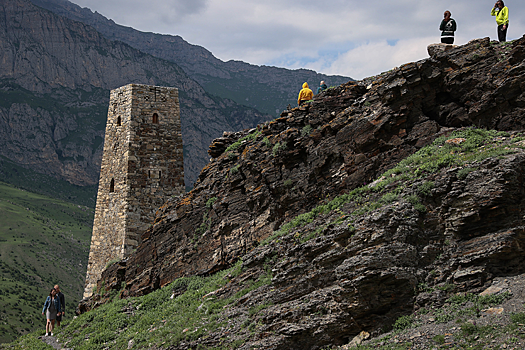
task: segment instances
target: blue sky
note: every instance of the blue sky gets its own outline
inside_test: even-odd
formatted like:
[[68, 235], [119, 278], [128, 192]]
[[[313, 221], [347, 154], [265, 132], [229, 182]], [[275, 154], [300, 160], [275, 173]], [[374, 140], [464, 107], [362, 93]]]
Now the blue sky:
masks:
[[[270, 65], [288, 68], [309, 68], [323, 73], [344, 75], [359, 79], [383, 72], [405, 63], [427, 58], [426, 45], [440, 41], [439, 25], [445, 10], [450, 10], [458, 25], [455, 44], [464, 44], [473, 39], [485, 37], [497, 38], [495, 19], [489, 15], [495, 1], [465, 0], [461, 1], [373, 0], [362, 2], [351, 0], [333, 0], [329, 1], [309, 0], [296, 1], [288, 0], [147, 0], [72, 0], [78, 5], [89, 8], [121, 24], [143, 31], [179, 35], [192, 44], [203, 46], [221, 60], [240, 60], [257, 65]], [[525, 0], [506, 0], [505, 5], [509, 8], [510, 18], [508, 39], [521, 38], [525, 33]]]

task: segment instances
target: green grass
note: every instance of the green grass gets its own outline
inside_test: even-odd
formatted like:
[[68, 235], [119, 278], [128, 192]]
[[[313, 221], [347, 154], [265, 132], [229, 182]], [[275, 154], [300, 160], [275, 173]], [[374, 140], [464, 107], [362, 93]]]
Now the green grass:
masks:
[[96, 203], [97, 185], [89, 186], [80, 186], [74, 185], [64, 180], [59, 180], [50, 176], [38, 173], [30, 169], [26, 169], [18, 165], [4, 157], [0, 156], [0, 182], [4, 182], [27, 191], [41, 194], [50, 197], [59, 199], [73, 203], [94, 208]]
[[279, 152], [283, 151], [287, 149], [287, 144], [283, 142], [283, 143], [278, 142], [273, 146], [272, 151], [273, 156], [277, 156]]
[[21, 350], [51, 350], [55, 349], [52, 346], [48, 345], [38, 338], [38, 336], [42, 336], [44, 334], [44, 330], [28, 334], [19, 338], [15, 344], [0, 344], [0, 349]]
[[[271, 267], [267, 265], [264, 272], [255, 280], [246, 280], [238, 285], [238, 292], [224, 297], [217, 297], [212, 293], [223, 287], [242, 273], [242, 264], [240, 260], [235, 266], [207, 277], [196, 276], [179, 278], [169, 285], [145, 296], [125, 299], [114, 298], [112, 302], [108, 303], [65, 323], [63, 327], [55, 332], [60, 342], [66, 347], [79, 350], [127, 349], [130, 341], [134, 344], [133, 349], [143, 349], [161, 346], [165, 348], [176, 346], [182, 341], [192, 341], [205, 338], [211, 331], [228, 329], [232, 326], [228, 314], [229, 306], [237, 303], [241, 297], [256, 289], [271, 284], [272, 276]], [[38, 335], [42, 335], [42, 329], [3, 346], [7, 349], [32, 349], [32, 347], [23, 347], [34, 341]], [[212, 349], [235, 349], [243, 344], [244, 340], [224, 338], [221, 345], [203, 348]], [[273, 304], [268, 301], [261, 302], [246, 309], [245, 318], [256, 315]], [[172, 290], [182, 290], [183, 293], [172, 299]], [[245, 328], [240, 325], [244, 318], [239, 318], [238, 327]]]
[[407, 316], [402, 316], [397, 319], [394, 324], [393, 327], [394, 330], [399, 331], [412, 327], [412, 326], [414, 322], [414, 317], [411, 315], [405, 315]]
[[[116, 299], [69, 322], [67, 326], [57, 332], [59, 339], [65, 346], [79, 350], [116, 349], [126, 349], [130, 340], [134, 340], [134, 348], [149, 348], [153, 346], [161, 346], [165, 348], [176, 345], [183, 341], [190, 341], [205, 337], [211, 332], [220, 328], [228, 328], [228, 318], [225, 313], [229, 306], [254, 289], [270, 284], [272, 276], [270, 267], [259, 279], [245, 281], [242, 289], [231, 297], [219, 298], [208, 294], [219, 289], [241, 273], [241, 261], [234, 266], [209, 277], [197, 277], [179, 278], [170, 285], [142, 297], [129, 298], [124, 300]], [[247, 315], [254, 315], [272, 304], [264, 302], [259, 305], [254, 305], [247, 311]], [[186, 290], [183, 294], [171, 299], [172, 290]], [[235, 346], [241, 346], [242, 342], [237, 341]]]
[[[311, 223], [320, 215], [328, 214], [341, 209], [345, 204], [352, 203], [356, 206], [354, 211], [346, 213], [346, 217], [357, 216], [378, 209], [398, 199], [403, 187], [397, 187], [387, 191], [396, 182], [407, 184], [424, 178], [445, 168], [456, 167], [464, 167], [458, 171], [458, 178], [463, 178], [477, 168], [465, 166], [491, 157], [499, 157], [516, 152], [512, 148], [501, 146], [501, 139], [510, 135], [505, 132], [472, 128], [467, 128], [455, 132], [450, 135], [438, 138], [432, 144], [421, 149], [417, 152], [403, 160], [395, 167], [381, 175], [372, 187], [368, 186], [359, 187], [324, 204], [320, 204], [309, 212], [296, 216], [260, 243], [265, 244], [289, 233], [292, 229], [305, 226]], [[425, 181], [414, 188], [414, 193], [402, 199], [412, 204], [416, 210], [423, 214], [428, 210], [421, 202], [422, 198], [430, 195], [435, 185], [432, 181]], [[377, 201], [371, 201], [366, 196], [372, 192], [384, 193]], [[462, 138], [466, 140], [459, 144], [450, 144], [445, 141], [455, 138]], [[281, 146], [278, 142], [273, 149], [274, 155], [278, 152]], [[517, 137], [512, 142], [517, 142], [523, 138]], [[308, 235], [313, 238], [318, 235]]]
[[86, 269], [93, 218], [93, 210], [87, 207], [73, 204], [18, 189], [0, 182], [0, 342], [9, 341], [20, 335], [45, 327], [45, 320], [41, 313], [43, 303], [53, 284], [59, 284], [66, 297], [67, 311], [70, 318], [73, 314], [75, 303], [81, 298]]

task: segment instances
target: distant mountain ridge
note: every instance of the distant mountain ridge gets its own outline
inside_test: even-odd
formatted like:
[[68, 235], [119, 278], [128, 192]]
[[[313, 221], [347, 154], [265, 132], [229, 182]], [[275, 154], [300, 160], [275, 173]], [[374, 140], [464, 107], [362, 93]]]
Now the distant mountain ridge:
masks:
[[180, 92], [182, 124], [184, 142], [186, 186], [191, 186], [200, 170], [208, 160], [207, 149], [212, 139], [225, 131], [250, 127], [270, 118], [249, 107], [241, 106], [232, 101], [209, 95], [176, 64], [149, 55], [119, 41], [110, 41], [90, 26], [58, 15], [36, 6], [28, 0], [8, 0], [0, 4], [0, 112], [0, 154], [24, 167], [80, 185], [92, 185], [98, 182], [109, 96], [109, 90], [130, 83], [171, 86], [179, 88]]
[[264, 113], [276, 116], [289, 104], [293, 104], [302, 85], [306, 81], [314, 88], [323, 80], [330, 86], [336, 86], [348, 82], [352, 78], [341, 76], [330, 76], [305, 69], [291, 70], [283, 68], [253, 65], [240, 61], [232, 61], [224, 62], [216, 58], [211, 52], [200, 46], [188, 43], [182, 37], [175, 35], [164, 35], [147, 32], [141, 32], [132, 28], [120, 25], [98, 13], [74, 4], [66, 0], [30, 0], [35, 4], [58, 14], [89, 25], [93, 27], [108, 39], [122, 41], [135, 48], [152, 55], [176, 63], [192, 78], [202, 85], [207, 92], [225, 98], [229, 98], [241, 104], [255, 108]]

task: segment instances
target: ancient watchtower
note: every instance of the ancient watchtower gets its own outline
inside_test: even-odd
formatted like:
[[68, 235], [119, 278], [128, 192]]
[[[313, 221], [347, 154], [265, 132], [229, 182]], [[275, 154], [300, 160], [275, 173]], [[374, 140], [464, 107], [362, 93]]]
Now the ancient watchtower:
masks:
[[111, 91], [99, 185], [85, 288], [84, 297], [90, 296], [107, 263], [113, 260], [126, 258], [140, 244], [140, 236], [153, 222], [156, 210], [170, 197], [183, 194], [184, 190], [183, 155], [178, 90], [174, 88], [131, 84]]

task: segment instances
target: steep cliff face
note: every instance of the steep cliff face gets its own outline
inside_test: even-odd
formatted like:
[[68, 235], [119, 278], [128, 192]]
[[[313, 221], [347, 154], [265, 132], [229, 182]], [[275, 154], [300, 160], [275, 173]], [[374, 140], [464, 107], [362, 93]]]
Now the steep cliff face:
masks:
[[[214, 159], [204, 168], [194, 189], [182, 198], [169, 200], [159, 211], [154, 226], [143, 234], [143, 242], [132, 256], [108, 269], [100, 282], [107, 288], [120, 289], [122, 281], [127, 283], [121, 297], [143, 295], [164, 286], [181, 276], [208, 275], [230, 266], [242, 257], [242, 272], [214, 294], [214, 298], [228, 298], [245, 288], [247, 281], [267, 281], [234, 303], [229, 316], [234, 331], [248, 346], [278, 349], [317, 349], [327, 345], [344, 344], [361, 331], [376, 333], [392, 324], [396, 318], [426, 304], [444, 302], [434, 295], [416, 292], [422, 282], [433, 286], [453, 285], [456, 291], [481, 291], [495, 277], [524, 272], [524, 210], [523, 175], [525, 168], [523, 145], [525, 94], [524, 79], [525, 37], [507, 45], [482, 39], [369, 79], [328, 90], [306, 106], [283, 112], [282, 117], [249, 130], [217, 139], [209, 149]], [[257, 336], [242, 327], [249, 309], [260, 305], [266, 310], [257, 316]], [[215, 347], [226, 330], [213, 332], [203, 343]], [[178, 349], [194, 347], [199, 342], [173, 347]], [[96, 297], [81, 308], [90, 308]], [[508, 134], [483, 129], [507, 130]]]
[[286, 106], [296, 100], [298, 91], [305, 80], [315, 87], [323, 80], [330, 86], [336, 86], [349, 81], [350, 77], [336, 76], [329, 76], [305, 69], [291, 70], [274, 67], [252, 65], [239, 61], [232, 61], [224, 62], [214, 57], [212, 53], [202, 47], [190, 44], [179, 36], [164, 35], [140, 32], [132, 28], [119, 25], [101, 15], [86, 8], [82, 8], [65, 0], [31, 0], [37, 5], [61, 15], [90, 25], [109, 39], [121, 41], [141, 51], [175, 63], [184, 69], [189, 76], [200, 84], [211, 94], [231, 99], [240, 104], [252, 107], [262, 112], [275, 116]]
[[62, 178], [79, 185], [94, 184], [98, 181], [104, 127], [110, 90], [130, 83], [139, 83], [180, 88], [181, 110], [185, 149], [186, 184], [191, 185], [208, 159], [206, 151], [210, 141], [224, 131], [250, 127], [268, 118], [252, 109], [238, 105], [232, 101], [210, 96], [177, 65], [151, 56], [120, 42], [110, 41], [89, 26], [54, 14], [23, 0], [9, 0], [0, 4], [0, 82], [1, 86], [0, 125], [0, 153], [22, 165]]
[[[405, 65], [372, 81], [350, 83], [330, 90], [306, 106], [283, 113], [283, 117], [260, 126], [242, 141], [232, 136], [230, 149], [218, 156], [204, 168], [194, 189], [180, 201], [169, 202], [160, 212], [154, 227], [144, 234], [144, 243], [130, 259], [127, 278], [131, 295], [163, 285], [182, 275], [209, 273], [229, 265], [291, 218], [310, 209], [322, 200], [329, 199], [367, 183], [437, 137], [455, 127], [472, 125], [501, 130], [519, 130], [523, 128], [521, 83], [523, 52], [522, 39], [516, 43], [505, 59], [500, 61], [502, 53], [486, 39], [473, 42], [448, 53], [420, 62]], [[143, 279], [144, 274], [150, 276], [150, 280]]]

